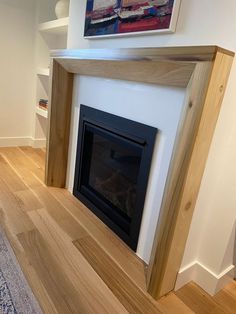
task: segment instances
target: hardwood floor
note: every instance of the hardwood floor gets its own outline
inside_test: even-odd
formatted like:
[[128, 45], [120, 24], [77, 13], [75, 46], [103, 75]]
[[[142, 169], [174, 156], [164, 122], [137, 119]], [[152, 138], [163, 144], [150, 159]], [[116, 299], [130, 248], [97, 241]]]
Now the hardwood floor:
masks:
[[192, 282], [175, 293], [171, 293], [157, 302], [152, 299], [146, 292], [145, 279], [145, 265], [130, 249], [82, 204], [64, 189], [48, 188], [43, 184], [45, 151], [28, 147], [18, 148], [0, 148], [0, 213], [1, 223], [4, 227], [25, 275], [42, 308], [44, 313], [155, 313], [168, 313], [172, 314], [197, 313], [201, 314], [208, 313], [236, 313], [236, 283], [234, 282], [212, 298]]

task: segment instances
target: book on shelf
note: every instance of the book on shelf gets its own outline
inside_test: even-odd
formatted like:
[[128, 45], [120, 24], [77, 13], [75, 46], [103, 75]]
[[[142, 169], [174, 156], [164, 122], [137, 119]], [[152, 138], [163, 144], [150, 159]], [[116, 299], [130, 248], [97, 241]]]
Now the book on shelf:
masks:
[[38, 104], [39, 108], [46, 110], [48, 109], [48, 100], [42, 99], [40, 99]]

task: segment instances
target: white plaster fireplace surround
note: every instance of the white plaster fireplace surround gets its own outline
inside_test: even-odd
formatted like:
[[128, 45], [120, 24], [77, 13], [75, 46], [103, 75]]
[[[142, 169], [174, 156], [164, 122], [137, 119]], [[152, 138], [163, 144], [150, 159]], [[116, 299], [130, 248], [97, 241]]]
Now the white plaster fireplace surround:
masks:
[[137, 255], [148, 264], [149, 262], [164, 189], [172, 152], [184, 103], [185, 93], [185, 89], [180, 88], [160, 86], [152, 84], [148, 84], [94, 77], [82, 76], [77, 75], [74, 81], [74, 92], [72, 106], [72, 114], [69, 155], [67, 175], [67, 187], [72, 193], [73, 187], [78, 129], [79, 114], [80, 104], [82, 104], [129, 119], [158, 128], [158, 132], [152, 162], [141, 227], [137, 250]]
[[[47, 153], [45, 182], [49, 186], [62, 188], [66, 186], [66, 176], [68, 186], [71, 187], [74, 164], [74, 153], [78, 121], [79, 103], [160, 128], [154, 154], [138, 249], [138, 254], [148, 262], [146, 281], [148, 292], [156, 299], [173, 290], [180, 267], [195, 206], [211, 143], [226, 87], [233, 59], [234, 53], [216, 46], [199, 46], [197, 47], [181, 47], [97, 50], [72, 50], [56, 51], [52, 53], [51, 76], [51, 90], [49, 102], [49, 124], [47, 142]], [[150, 260], [149, 260], [151, 243], [146, 243], [152, 236], [158, 219]], [[69, 163], [68, 158], [69, 146], [70, 150]], [[127, 263], [132, 267], [128, 258]], [[167, 119], [174, 124], [167, 123]], [[163, 114], [160, 120], [159, 113]]]

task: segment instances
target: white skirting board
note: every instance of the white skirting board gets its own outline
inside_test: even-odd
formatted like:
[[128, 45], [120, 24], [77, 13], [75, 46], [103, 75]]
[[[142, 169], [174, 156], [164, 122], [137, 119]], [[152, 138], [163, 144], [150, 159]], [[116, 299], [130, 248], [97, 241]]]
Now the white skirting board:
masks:
[[46, 147], [46, 139], [33, 139], [32, 137], [31, 141], [31, 145], [29, 146], [32, 146], [34, 148], [41, 148]]
[[0, 137], [0, 147], [7, 147], [26, 146], [31, 146], [35, 148], [39, 148], [47, 146], [46, 145], [46, 139], [35, 139], [31, 137]]
[[193, 262], [193, 263], [184, 268], [179, 272], [176, 283], [175, 290], [179, 289], [188, 283], [188, 282], [193, 281], [209, 294], [213, 296], [225, 286], [233, 280], [234, 276], [235, 266], [233, 265], [230, 266], [218, 275], [216, 274], [206, 267], [198, 262]]

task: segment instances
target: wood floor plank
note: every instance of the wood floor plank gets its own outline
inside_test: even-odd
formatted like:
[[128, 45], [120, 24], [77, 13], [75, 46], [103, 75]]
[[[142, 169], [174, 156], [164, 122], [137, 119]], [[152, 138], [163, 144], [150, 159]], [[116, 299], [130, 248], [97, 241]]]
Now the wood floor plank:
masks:
[[16, 196], [12, 192], [1, 178], [0, 179], [0, 206], [2, 210], [3, 219], [4, 219], [6, 224], [9, 228], [13, 234], [17, 235], [19, 233], [32, 230], [34, 227], [33, 223], [25, 213], [25, 206], [23, 202]]
[[26, 185], [30, 187], [34, 187], [42, 185], [44, 181], [44, 170], [32, 162], [19, 148], [15, 147], [11, 148], [0, 148], [0, 153], [4, 157], [19, 176]]
[[[46, 152], [27, 148], [0, 148], [0, 222], [3, 226], [24, 273], [45, 314], [68, 313], [136, 313], [151, 314], [157, 312], [168, 314], [182, 314], [195, 313], [203, 314], [236, 313], [236, 282], [232, 283], [226, 287], [213, 298], [196, 285], [192, 283], [156, 302], [151, 299], [146, 293], [144, 263], [106, 226], [89, 210], [68, 192], [62, 189], [46, 188], [42, 181], [43, 173], [42, 157]], [[74, 239], [77, 247], [73, 244]]]
[[31, 210], [39, 209], [43, 207], [36, 196], [35, 196], [23, 182], [16, 172], [11, 168], [10, 164], [6, 162], [2, 156], [0, 154], [0, 170], [1, 178], [14, 195], [19, 204], [24, 211]]
[[50, 297], [49, 296], [47, 291], [43, 285], [40, 279], [32, 265], [27, 258], [27, 257], [17, 237], [13, 236], [5, 223], [3, 219], [1, 219], [1, 227], [3, 228], [8, 239], [19, 263], [22, 270], [29, 284], [43, 311], [43, 313], [50, 314], [56, 314], [58, 313]]
[[14, 194], [19, 201], [20, 202], [24, 204], [23, 209], [25, 212], [39, 209], [43, 208], [43, 205], [36, 196], [33, 192], [32, 190], [28, 189], [27, 190], [19, 191], [14, 193]]
[[235, 280], [231, 280], [233, 281], [225, 287], [224, 286], [224, 291], [225, 291], [231, 295], [233, 299], [236, 299], [236, 282]]
[[72, 195], [67, 191], [63, 189], [49, 188], [50, 191], [67, 210], [83, 227], [99, 244], [111, 258], [119, 264], [122, 269], [130, 278], [136, 282], [139, 287], [146, 291], [145, 265], [143, 261], [141, 261], [133, 251], [129, 248], [100, 220], [85, 206], [80, 202]]
[[127, 313], [125, 309], [105, 284], [78, 250], [73, 245], [70, 238], [68, 236], [57, 224], [50, 216], [44, 208], [35, 212], [30, 212], [29, 215], [44, 239], [45, 239], [50, 247], [51, 252], [61, 267], [62, 267], [65, 274], [70, 280], [78, 294], [78, 300], [80, 304], [78, 308], [79, 312], [84, 313]]
[[[19, 251], [14, 250], [21, 267], [26, 279], [28, 282], [43, 311], [43, 313], [52, 314], [57, 314], [58, 312], [56, 308], [52, 299], [51, 298], [49, 292], [48, 294], [47, 286], [44, 286], [43, 282], [44, 280], [41, 275], [41, 272], [35, 270], [35, 264], [33, 265], [31, 261], [28, 257], [24, 249]], [[18, 237], [18, 243], [20, 243]]]
[[87, 234], [86, 230], [74, 219], [70, 213], [68, 213], [58, 200], [50, 193], [49, 194], [48, 188], [41, 186], [42, 187], [37, 187], [33, 189], [34, 193], [38, 197], [40, 202], [42, 203], [44, 208], [47, 209], [47, 210], [50, 215], [67, 234], [68, 235], [69, 235], [72, 240], [79, 238]]
[[26, 190], [27, 188], [26, 186], [20, 178], [16, 173], [10, 166], [1, 154], [0, 155], [0, 178], [9, 186], [13, 193], [14, 192], [20, 191], [22, 190]]
[[78, 299], [78, 294], [56, 259], [46, 245], [40, 234], [37, 230], [33, 230], [26, 233], [22, 233], [17, 236], [21, 244], [24, 249], [29, 260], [38, 275], [41, 279], [43, 284], [48, 292], [58, 313], [64, 314], [67, 313], [80, 313], [79, 310], [81, 310], [81, 313], [87, 309], [83, 309]]
[[58, 312], [48, 292], [42, 282], [42, 280], [39, 275], [34, 268], [25, 255], [26, 254], [21, 254], [21, 256], [18, 256], [18, 260], [20, 264], [24, 274], [26, 278], [29, 283], [34, 294], [37, 299], [44, 314], [58, 314]]
[[132, 282], [129, 278], [114, 262], [98, 245], [93, 239], [92, 237], [88, 236], [88, 237], [79, 239], [76, 241], [74, 241], [74, 244], [83, 255], [87, 259], [89, 263], [93, 268], [124, 306], [129, 313], [139, 314], [137, 313], [161, 313], [158, 309], [158, 305], [146, 292], [146, 294]]
[[216, 294], [213, 298], [217, 303], [223, 307], [228, 314], [235, 314], [236, 312], [236, 287], [235, 283], [233, 283], [226, 287]]
[[175, 293], [177, 296], [179, 298], [192, 310], [197, 314], [227, 314], [227, 313], [223, 307], [215, 302], [213, 298], [210, 296], [203, 290], [195, 284], [194, 283], [190, 283], [177, 291]]
[[37, 166], [42, 168], [44, 171], [45, 167], [45, 153], [42, 149], [38, 148], [34, 148], [27, 146], [23, 146], [25, 147], [19, 147], [20, 150], [24, 152], [26, 156], [32, 160]]
[[166, 314], [194, 314], [194, 312], [188, 307], [184, 304], [184, 302], [179, 299], [174, 293], [171, 293], [166, 296], [162, 297], [159, 301], [158, 299], [158, 304], [161, 308], [161, 311]]

